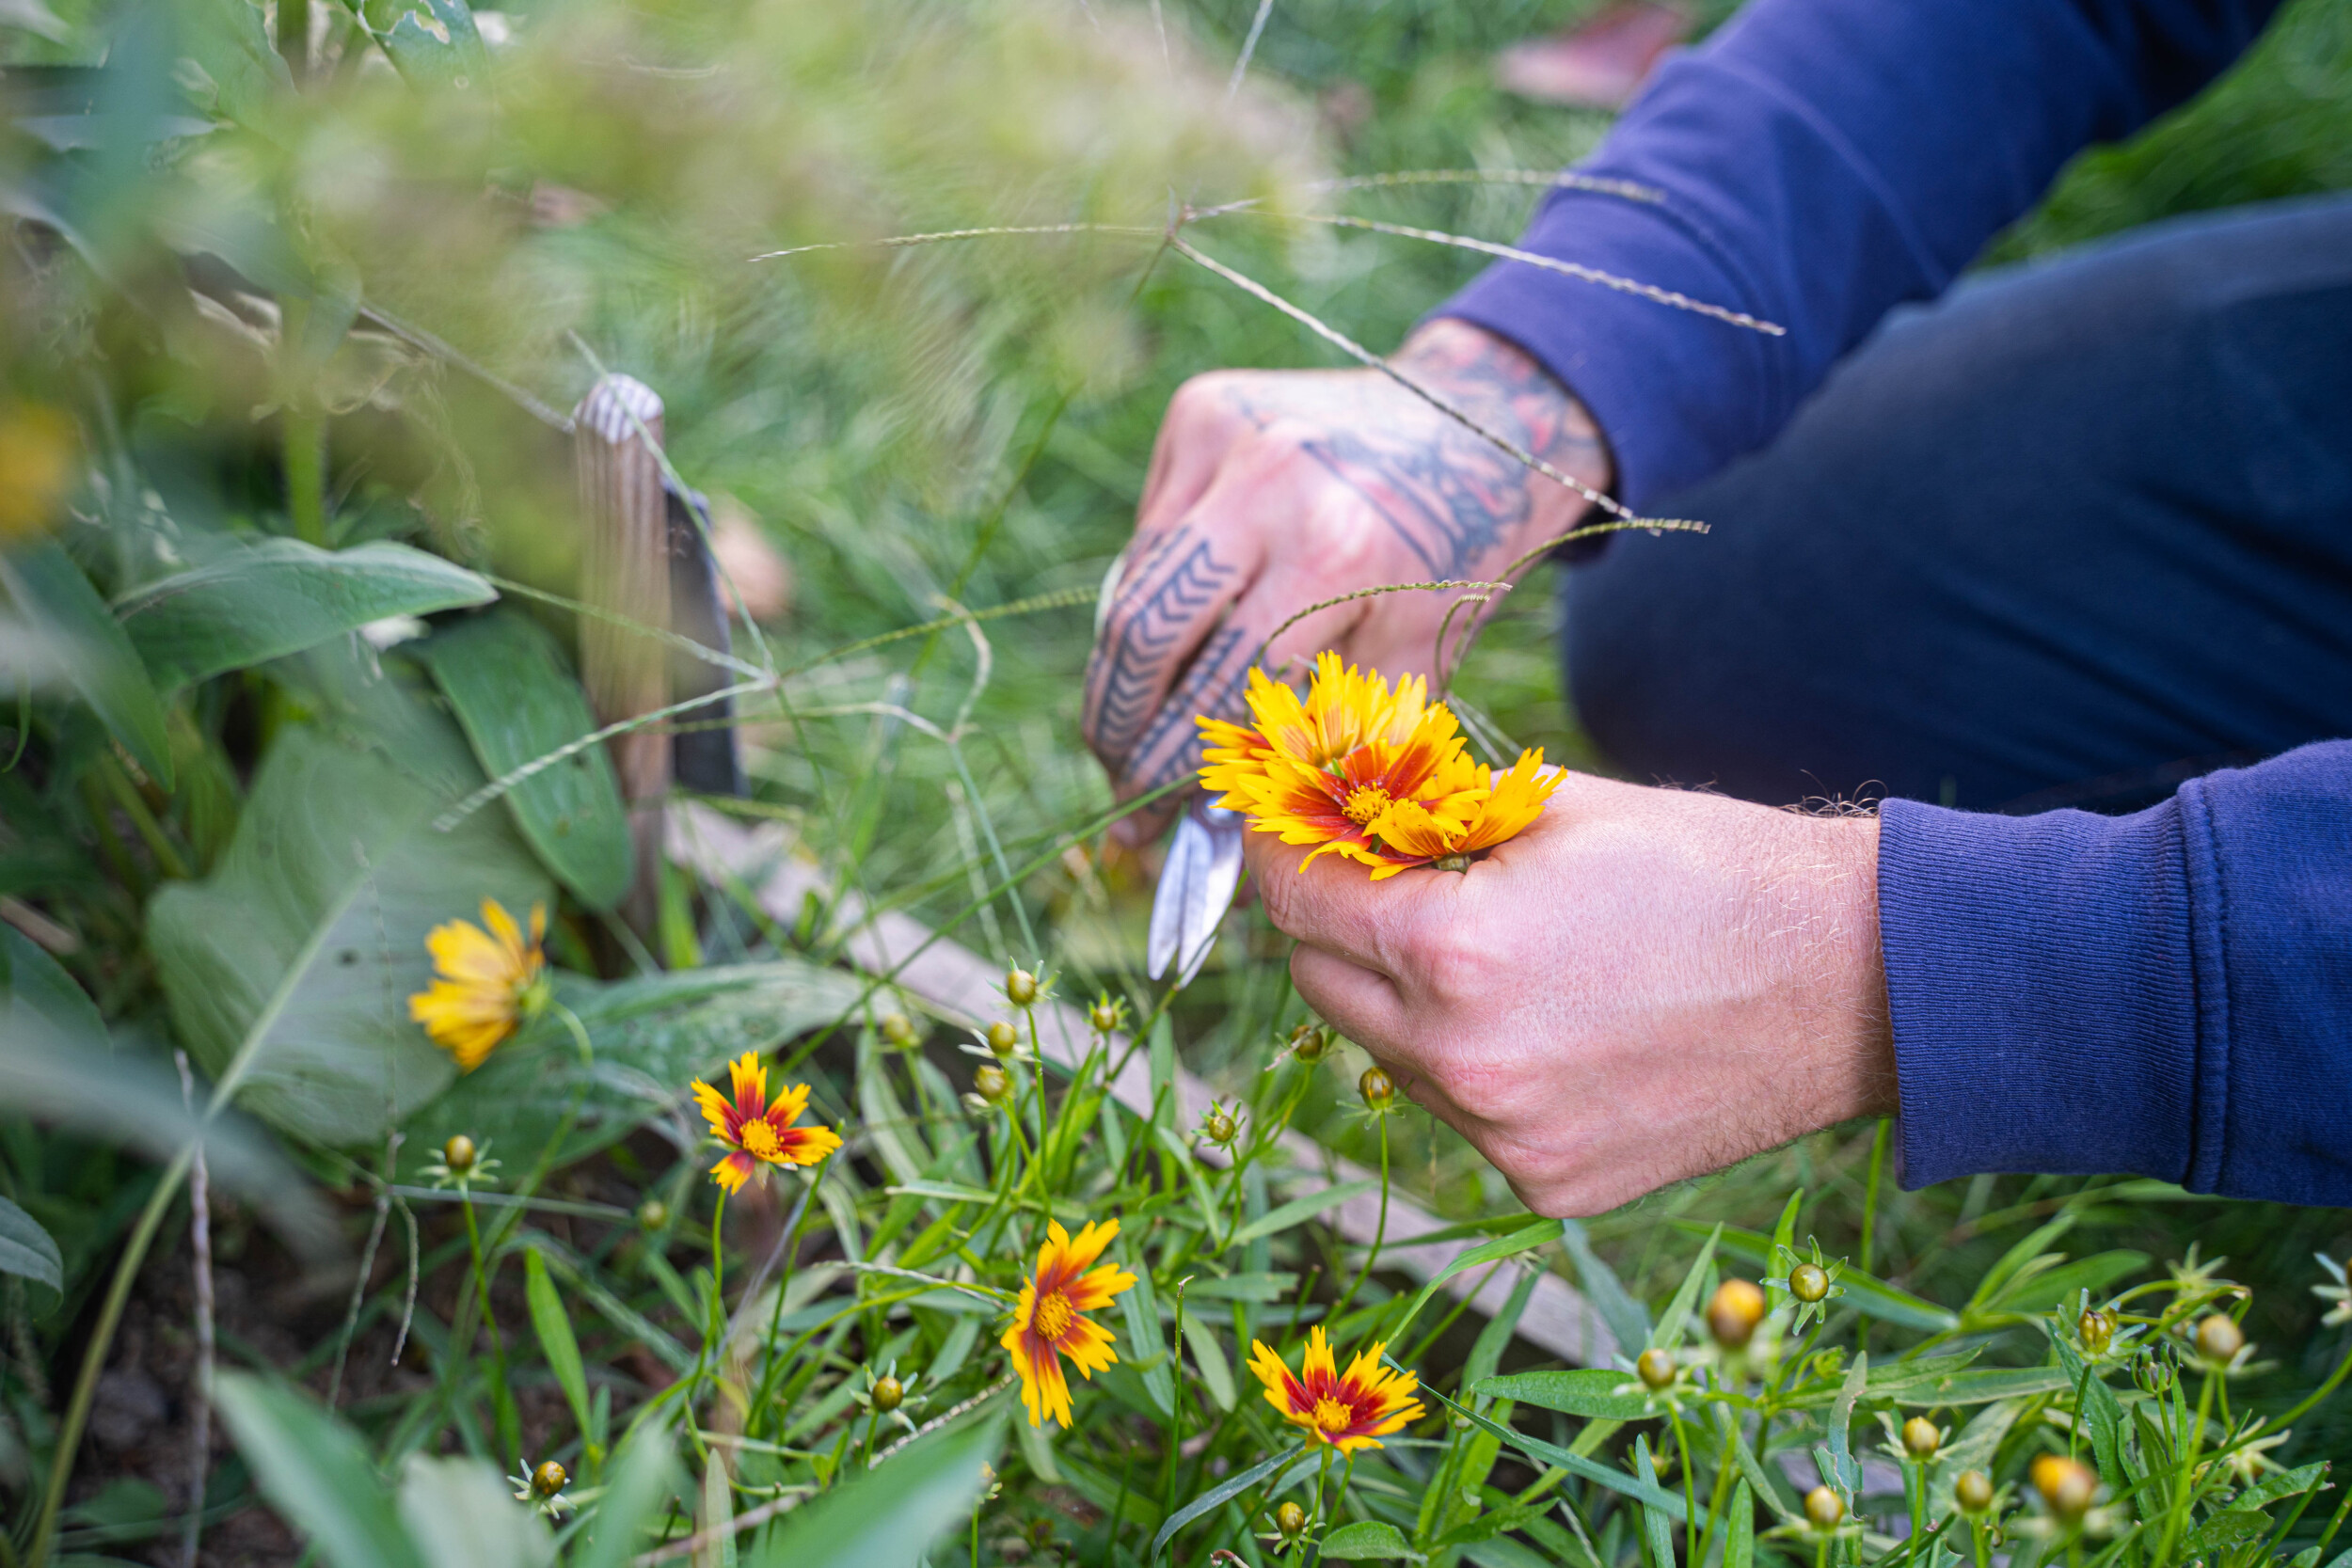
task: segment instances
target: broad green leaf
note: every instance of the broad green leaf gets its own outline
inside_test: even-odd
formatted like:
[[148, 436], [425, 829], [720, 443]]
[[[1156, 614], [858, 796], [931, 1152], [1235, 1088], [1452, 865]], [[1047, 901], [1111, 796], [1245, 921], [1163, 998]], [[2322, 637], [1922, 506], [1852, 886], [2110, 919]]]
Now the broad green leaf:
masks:
[[1227, 1479], [1209, 1490], [1198, 1496], [1168, 1517], [1152, 1541], [1149, 1556], [1156, 1556], [1176, 1533], [1195, 1520], [1263, 1482], [1272, 1481], [1269, 1491], [1279, 1484], [1276, 1473], [1295, 1465], [1311, 1469], [1317, 1462], [1303, 1445], [1299, 1448], [1263, 1462]]
[[290, 97], [294, 87], [289, 68], [271, 45], [261, 8], [245, 0], [188, 0], [176, 8], [182, 21], [180, 46], [202, 70], [215, 89], [214, 105], [222, 116], [262, 135], [276, 137], [285, 118], [281, 95]]
[[425, 0], [425, 7], [403, 7], [398, 21], [379, 39], [387, 54], [404, 77], [417, 87], [488, 91], [490, 61], [471, 12], [463, 0]]
[[535, 1510], [521, 1505], [487, 1460], [435, 1457], [412, 1454], [404, 1468], [398, 1496], [398, 1513], [421, 1558], [433, 1568], [543, 1568], [553, 1560], [554, 1542]]
[[2208, 1519], [2180, 1547], [2180, 1561], [2186, 1562], [2205, 1559], [2260, 1538], [2268, 1532], [2273, 1520], [2265, 1513], [2241, 1507], [2233, 1507]]
[[1003, 1442], [1005, 1418], [1001, 1412], [959, 1429], [953, 1428], [921, 1438], [873, 1470], [858, 1472], [833, 1492], [795, 1511], [766, 1541], [765, 1549], [746, 1556], [747, 1568], [861, 1568], [916, 1563], [934, 1541], [962, 1525], [979, 1500], [984, 1484], [984, 1467], [995, 1459]]
[[[413, 656], [430, 671], [486, 776], [501, 777], [587, 736], [597, 727], [584, 692], [551, 635], [519, 612], [501, 611], [465, 619], [413, 648]], [[555, 878], [591, 909], [611, 909], [628, 889], [633, 873], [632, 846], [627, 814], [610, 758], [599, 744], [586, 748], [528, 777], [503, 798], [523, 836]]]
[[1424, 1555], [1414, 1550], [1395, 1526], [1382, 1521], [1359, 1521], [1336, 1528], [1324, 1537], [1320, 1548], [1322, 1558], [1330, 1560], [1425, 1560]]
[[1679, 1346], [1697, 1303], [1697, 1297], [1724, 1228], [1720, 1224], [1710, 1229], [1701, 1249], [1651, 1334], [1649, 1347], [1672, 1350]]
[[1587, 1418], [1635, 1420], [1661, 1414], [1652, 1407], [1631, 1374], [1606, 1368], [1542, 1370], [1486, 1378], [1471, 1386], [1476, 1395], [1505, 1399]]
[[584, 1525], [585, 1545], [573, 1544], [569, 1568], [626, 1568], [642, 1550], [648, 1531], [672, 1492], [675, 1467], [666, 1433], [648, 1431], [625, 1443], [611, 1468], [603, 1497]]
[[[1929, 1333], [1947, 1333], [1961, 1326], [1960, 1315], [1850, 1267], [1840, 1272], [1836, 1283], [1845, 1292], [1839, 1303], [1877, 1321]], [[1721, 1245], [1725, 1252], [1759, 1267], [1769, 1267], [1771, 1242], [1762, 1233], [1726, 1227], [1721, 1228]], [[1669, 1222], [1688, 1234], [1703, 1234], [1714, 1228], [1689, 1221], [1677, 1220]]]
[[590, 1408], [581, 1355], [564, 1307], [548, 1274], [544, 1258], [536, 1247], [526, 1249], [525, 1264], [528, 1308], [543, 1353], [570, 1406], [584, 1442], [590, 1424]]
[[372, 1140], [454, 1079], [454, 1065], [407, 1016], [406, 999], [432, 977], [425, 939], [432, 927], [453, 918], [478, 919], [483, 900], [495, 897], [519, 919], [549, 896], [547, 878], [497, 813], [475, 813], [449, 833], [435, 831], [431, 820], [479, 776], [446, 721], [417, 714], [401, 754], [341, 742], [307, 725], [283, 731], [262, 762], [231, 843], [208, 880], [167, 887], [150, 904], [149, 941], [178, 1036], [208, 1071], [219, 1074], [291, 970], [294, 989], [255, 1056], [241, 1101], [267, 1120], [329, 1146]]
[[331, 1568], [426, 1568], [427, 1560], [411, 1538], [357, 1434], [304, 1396], [243, 1372], [220, 1373], [215, 1396], [229, 1430], [272, 1506], [313, 1543]]
[[1213, 1402], [1219, 1410], [1229, 1412], [1235, 1407], [1237, 1394], [1232, 1368], [1215, 1327], [1203, 1321], [1197, 1312], [1187, 1310], [1183, 1328], [1183, 1338]]
[[377, 541], [335, 553], [292, 538], [277, 538], [226, 554], [217, 560], [150, 584], [119, 599], [114, 610], [158, 688], [167, 691], [224, 673], [291, 655], [384, 618], [486, 603], [498, 594], [480, 576], [437, 557], [395, 542]]
[[128, 636], [86, 577], [59, 544], [47, 541], [0, 556], [0, 582], [29, 630], [62, 657], [68, 680], [110, 733], [160, 787], [170, 790], [174, 778], [163, 704]]
[[12, 1201], [0, 1196], [0, 1272], [23, 1277], [47, 1292], [47, 1296], [34, 1295], [30, 1307], [37, 1318], [54, 1308], [64, 1289], [62, 1258], [55, 1241], [34, 1218]]
[[60, 1036], [83, 1039], [103, 1050], [107, 1032], [94, 1003], [55, 958], [13, 926], [0, 922], [0, 1025], [6, 1025], [19, 1008], [40, 1019]]
[[[410, 1118], [406, 1128], [411, 1172], [430, 1161], [432, 1150], [455, 1132], [496, 1141], [501, 1160], [534, 1161], [578, 1099], [579, 1114], [557, 1159], [568, 1163], [609, 1146], [684, 1097], [693, 1079], [723, 1082], [724, 1063], [747, 1051], [763, 1053], [844, 1014], [862, 990], [854, 976], [795, 955], [762, 962], [600, 983], [559, 974], [555, 995], [578, 1016], [595, 1046], [594, 1065], [582, 1065], [570, 1032], [549, 1017], [497, 1048], [484, 1064]], [[803, 1120], [823, 1121], [821, 1108], [813, 1102]]]
[[1443, 1283], [1467, 1270], [1518, 1255], [1559, 1239], [1562, 1222], [1547, 1219], [1510, 1235], [1462, 1252], [1430, 1277], [1387, 1334], [1391, 1339], [1399, 1338]]
[[1228, 1240], [1228, 1246], [1240, 1246], [1263, 1237], [1279, 1233], [1357, 1196], [1378, 1190], [1378, 1178], [1370, 1178], [1328, 1187], [1289, 1201], [1244, 1226]]
[[1575, 1264], [1584, 1294], [1599, 1313], [1621, 1352], [1630, 1356], [1647, 1343], [1651, 1329], [1645, 1307], [1627, 1291], [1612, 1268], [1593, 1249], [1583, 1227], [1575, 1220], [1561, 1221], [1563, 1243]]

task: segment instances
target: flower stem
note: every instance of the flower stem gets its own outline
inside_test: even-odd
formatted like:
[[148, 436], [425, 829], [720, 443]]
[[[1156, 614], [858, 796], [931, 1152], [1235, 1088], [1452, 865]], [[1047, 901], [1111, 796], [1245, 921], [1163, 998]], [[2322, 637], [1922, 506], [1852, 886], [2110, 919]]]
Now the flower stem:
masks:
[[2274, 1429], [2284, 1429], [2328, 1398], [2344, 1380], [2348, 1372], [2352, 1372], [2352, 1340], [2348, 1340], [2345, 1354], [2329, 1376], [2322, 1385], [2274, 1422]]
[[[513, 1403], [501, 1332], [491, 1310], [489, 1277], [470, 1190], [461, 1187], [461, 1207], [465, 1218], [481, 1318], [489, 1334], [492, 1352], [491, 1393], [495, 1423], [503, 1459], [510, 1465], [520, 1466], [518, 1418]], [[463, 1350], [453, 1346], [453, 1368], [462, 1366]]]
[[1390, 1156], [1387, 1114], [1379, 1117], [1380, 1201], [1375, 1235], [1359, 1270], [1331, 1312], [1328, 1321], [1336, 1326], [1374, 1266], [1384, 1241], [1390, 1192]]
[[2191, 1480], [2201, 1447], [2206, 1420], [2210, 1412], [2218, 1372], [2208, 1372], [2201, 1386], [2195, 1423], [2187, 1436], [2174, 1481], [2172, 1502], [2168, 1511], [2158, 1548], [2152, 1561], [2161, 1563], [2169, 1561], [2169, 1548], [2187, 1513], [2190, 1503]]

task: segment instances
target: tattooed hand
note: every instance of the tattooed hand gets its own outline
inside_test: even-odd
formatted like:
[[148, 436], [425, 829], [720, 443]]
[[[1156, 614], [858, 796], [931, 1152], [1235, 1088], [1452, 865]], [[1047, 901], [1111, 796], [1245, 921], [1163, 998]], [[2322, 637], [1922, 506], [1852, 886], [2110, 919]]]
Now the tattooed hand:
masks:
[[[1214, 372], [1180, 388], [1160, 432], [1124, 570], [1087, 673], [1085, 734], [1125, 800], [1198, 768], [1196, 714], [1239, 717], [1249, 660], [1269, 635], [1306, 606], [1383, 583], [1493, 578], [1534, 546], [1573, 527], [1587, 504], [1578, 494], [1538, 474], [1378, 372]], [[1598, 490], [1611, 483], [1609, 456], [1581, 404], [1520, 349], [1464, 322], [1438, 321], [1418, 330], [1391, 363], [1481, 425]], [[1357, 599], [1300, 619], [1265, 649], [1264, 663], [1276, 673], [1327, 647], [1390, 676], [1432, 671], [1439, 627], [1459, 594], [1420, 591]], [[1115, 831], [1129, 843], [1148, 842], [1174, 806], [1123, 820]], [[1472, 617], [1467, 610], [1447, 632], [1451, 661]]]

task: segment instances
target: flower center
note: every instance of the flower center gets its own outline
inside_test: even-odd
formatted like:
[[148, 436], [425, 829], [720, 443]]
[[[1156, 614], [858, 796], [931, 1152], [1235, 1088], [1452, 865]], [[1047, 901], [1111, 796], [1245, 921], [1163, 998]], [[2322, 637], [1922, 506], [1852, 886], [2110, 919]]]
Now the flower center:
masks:
[[1375, 784], [1357, 786], [1350, 793], [1343, 807], [1343, 813], [1350, 820], [1360, 826], [1368, 826], [1392, 804], [1391, 797], [1384, 786]]
[[774, 1160], [781, 1152], [780, 1141], [772, 1125], [764, 1119], [745, 1121], [739, 1134], [742, 1146], [747, 1152], [764, 1160]]
[[1059, 1291], [1042, 1295], [1037, 1303], [1033, 1316], [1032, 1328], [1039, 1336], [1050, 1341], [1059, 1341], [1072, 1326], [1075, 1314], [1068, 1299]]
[[1320, 1431], [1327, 1433], [1343, 1432], [1353, 1425], [1355, 1418], [1354, 1410], [1349, 1406], [1327, 1395], [1318, 1399], [1313, 1415], [1314, 1425]]

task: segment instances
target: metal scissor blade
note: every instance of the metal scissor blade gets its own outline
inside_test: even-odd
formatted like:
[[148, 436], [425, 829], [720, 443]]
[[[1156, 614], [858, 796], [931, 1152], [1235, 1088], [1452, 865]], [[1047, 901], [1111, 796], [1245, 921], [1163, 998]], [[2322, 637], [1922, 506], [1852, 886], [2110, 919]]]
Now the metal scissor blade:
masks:
[[1241, 875], [1243, 821], [1240, 814], [1211, 805], [1197, 796], [1178, 823], [1155, 894], [1147, 948], [1147, 973], [1152, 980], [1164, 976], [1172, 963], [1178, 965], [1178, 987], [1190, 983], [1213, 946], [1221, 918], [1230, 906]]

